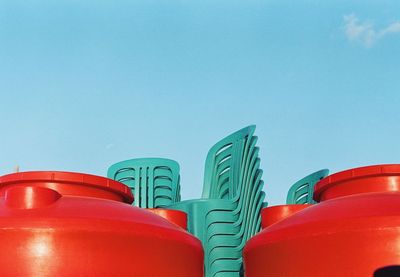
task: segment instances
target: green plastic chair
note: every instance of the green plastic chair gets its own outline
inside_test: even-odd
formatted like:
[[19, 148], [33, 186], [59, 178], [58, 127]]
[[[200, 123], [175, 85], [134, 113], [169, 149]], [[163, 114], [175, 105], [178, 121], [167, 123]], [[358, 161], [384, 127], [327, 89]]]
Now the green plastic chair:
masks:
[[[253, 209], [249, 208], [246, 215], [253, 214], [259, 214], [255, 221], [250, 217], [239, 225], [236, 223], [232, 224], [232, 226], [240, 227], [236, 234], [232, 236], [231, 232], [229, 235], [224, 234], [218, 235], [211, 233], [209, 236], [211, 237], [207, 243], [209, 247], [209, 261], [211, 264], [210, 268], [211, 276], [217, 276], [219, 273], [229, 271], [231, 275], [233, 269], [236, 273], [235, 277], [238, 276], [242, 263], [242, 250], [247, 240], [258, 231], [261, 221], [259, 215], [265, 195], [262, 191], [258, 201], [246, 201], [246, 203], [253, 203], [257, 202], [258, 206], [253, 206]], [[242, 213], [246, 213], [245, 208]], [[258, 226], [257, 228], [253, 228], [252, 226]], [[262, 182], [260, 182], [261, 186], [262, 188]], [[225, 233], [227, 233], [225, 229]]]
[[229, 199], [233, 198], [237, 189], [238, 179], [241, 173], [240, 168], [244, 151], [245, 144], [253, 134], [255, 130], [255, 125], [251, 125], [240, 130], [228, 136], [217, 143], [209, 150], [206, 160], [204, 178], [203, 191], [202, 198], [206, 198]]
[[292, 185], [288, 192], [287, 197], [286, 204], [312, 204], [317, 203], [313, 199], [313, 193], [315, 184], [322, 179], [329, 175], [329, 169], [324, 169], [313, 173], [303, 178]]
[[[211, 238], [208, 242], [210, 248], [210, 261], [212, 262], [211, 275], [212, 276], [218, 272], [224, 272], [224, 270], [232, 270], [233, 259], [236, 258], [235, 263], [236, 264], [235, 271], [237, 273], [239, 272], [242, 262], [241, 253], [245, 243], [249, 238], [259, 230], [261, 220], [260, 219], [259, 214], [265, 195], [263, 191], [258, 201], [252, 197], [247, 200], [241, 213], [241, 215], [245, 214], [248, 219], [243, 222], [239, 221], [233, 224], [233, 226], [240, 226], [242, 227], [238, 233], [233, 236], [229, 236], [210, 234]], [[256, 139], [252, 138], [251, 142], [250, 150], [245, 152], [245, 156], [252, 152], [251, 158], [246, 160], [244, 169], [241, 174], [242, 180], [246, 183], [245, 188], [252, 188], [257, 187], [257, 190], [246, 190], [241, 195], [245, 200], [249, 194], [253, 196], [255, 191], [260, 193], [263, 185], [261, 178], [262, 171], [258, 170], [259, 162], [259, 158], [254, 159], [258, 154], [258, 148], [254, 148]], [[248, 184], [250, 179], [255, 177], [255, 173], [257, 173], [257, 181], [254, 182], [259, 186], [249, 186]], [[252, 220], [250, 215], [254, 214], [257, 214], [256, 220]], [[252, 226], [256, 226], [258, 224], [257, 230], [252, 232]], [[252, 203], [258, 203], [258, 206], [251, 206]], [[227, 266], [221, 266], [227, 263]], [[248, 169], [253, 168], [253, 171]]]
[[108, 170], [107, 177], [116, 180], [125, 184], [130, 187], [134, 196], [134, 201], [133, 205], [144, 208], [162, 208], [177, 202], [180, 201], [180, 187], [179, 164], [172, 160], [160, 158], [142, 158], [138, 159], [133, 159], [119, 162], [111, 166]]
[[257, 137], [253, 136], [256, 126], [249, 126], [236, 132], [220, 141], [211, 148], [206, 159], [205, 175], [202, 199], [183, 201], [172, 205], [167, 208], [182, 210], [188, 214], [188, 230], [202, 241], [205, 254], [205, 276], [239, 276], [242, 265], [242, 250], [247, 240], [260, 230], [260, 212], [262, 207], [268, 205], [264, 202], [265, 194], [262, 190], [263, 184], [261, 178], [262, 172], [259, 168], [260, 162], [258, 155], [259, 150], [256, 146]]
[[[254, 232], [250, 222], [250, 226], [244, 225], [248, 228], [242, 229], [248, 233], [241, 234], [242, 238], [240, 236], [210, 235], [211, 239], [208, 243], [210, 249], [209, 258], [208, 258], [212, 263], [210, 267], [210, 272], [209, 276], [225, 276], [225, 274], [230, 274], [226, 276], [240, 276], [240, 271], [242, 267], [242, 250], [245, 244], [250, 237], [249, 233], [256, 233], [258, 229]], [[265, 196], [264, 192], [261, 192], [260, 199], [259, 201], [252, 201], [249, 203], [258, 203], [256, 209], [253, 213], [259, 213], [262, 208], [267, 206], [266, 202], [262, 202]], [[257, 220], [253, 221], [253, 226], [260, 226], [261, 218], [258, 216]], [[260, 182], [261, 175], [260, 173], [258, 179]]]

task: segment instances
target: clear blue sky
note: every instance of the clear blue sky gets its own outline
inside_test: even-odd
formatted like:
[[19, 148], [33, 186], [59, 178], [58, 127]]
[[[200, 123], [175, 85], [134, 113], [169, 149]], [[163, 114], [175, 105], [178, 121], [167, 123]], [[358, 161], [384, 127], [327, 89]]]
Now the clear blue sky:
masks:
[[333, 1], [328, 4], [316, 1], [95, 1], [36, 1], [2, 0], [0, 4], [0, 122], [2, 130], [0, 138], [0, 174], [9, 173], [17, 163], [24, 170], [63, 170], [105, 175], [108, 166], [115, 162], [133, 157], [156, 156], [176, 159], [181, 165], [183, 199], [196, 198], [201, 195], [204, 162], [208, 149], [222, 137], [249, 124], [256, 124], [268, 201], [272, 204], [284, 203], [288, 187], [298, 179], [321, 168], [328, 168], [333, 172], [351, 167], [381, 163], [400, 163], [400, 3], [393, 1]]

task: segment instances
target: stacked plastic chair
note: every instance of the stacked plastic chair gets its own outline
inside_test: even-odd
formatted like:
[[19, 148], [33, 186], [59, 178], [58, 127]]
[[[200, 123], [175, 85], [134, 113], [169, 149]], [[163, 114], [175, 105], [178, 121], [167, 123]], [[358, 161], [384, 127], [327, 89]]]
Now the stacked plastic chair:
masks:
[[119, 162], [111, 166], [108, 170], [107, 177], [116, 180], [125, 184], [130, 187], [134, 196], [134, 201], [133, 205], [143, 208], [162, 208], [177, 202], [180, 201], [180, 187], [179, 164], [172, 160], [160, 158], [142, 158], [138, 159], [133, 159]]
[[262, 191], [263, 181], [261, 180], [262, 172], [259, 168], [260, 162], [258, 155], [259, 149], [256, 145], [257, 137], [253, 136], [256, 126], [249, 126], [238, 131], [225, 138], [212, 147], [209, 152], [206, 160], [205, 175], [202, 199], [183, 201], [170, 206], [169, 208], [185, 211], [188, 215], [188, 230], [202, 241], [205, 253], [205, 277], [240, 276], [242, 265], [242, 250], [247, 240], [260, 230], [260, 209], [267, 204], [263, 202], [266, 194]]
[[288, 192], [287, 197], [286, 204], [312, 204], [317, 203], [313, 199], [313, 193], [315, 184], [322, 179], [329, 175], [329, 169], [324, 169], [313, 173], [296, 182], [296, 183], [292, 185]]

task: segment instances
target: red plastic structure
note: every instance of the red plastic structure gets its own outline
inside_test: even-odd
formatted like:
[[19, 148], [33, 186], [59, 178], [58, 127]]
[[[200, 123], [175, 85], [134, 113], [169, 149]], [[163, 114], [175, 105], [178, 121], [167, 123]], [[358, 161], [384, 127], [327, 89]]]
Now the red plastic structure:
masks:
[[291, 205], [283, 205], [273, 206], [266, 208], [262, 209], [261, 213], [261, 217], [262, 229], [264, 229], [275, 223], [276, 223], [292, 215], [297, 212], [302, 210], [312, 205], [310, 204], [293, 204]]
[[170, 210], [159, 208], [148, 208], [146, 210], [158, 215], [164, 218], [170, 222], [175, 224], [186, 230], [187, 230], [187, 214], [184, 212], [177, 210]]
[[0, 177], [0, 276], [166, 276], [183, 277], [192, 276], [199, 277], [203, 276], [203, 252], [201, 242], [177, 225], [184, 226], [184, 214], [167, 215], [175, 220], [178, 225], [174, 224], [148, 211], [128, 205], [133, 199], [130, 189], [121, 183], [106, 178], [85, 174], [61, 172], [26, 172], [7, 175]]
[[353, 169], [334, 174], [320, 181], [315, 188], [314, 199], [320, 202], [295, 213], [282, 220], [270, 225], [248, 242], [244, 250], [244, 260], [246, 277], [290, 277], [321, 276], [328, 277], [347, 276], [358, 277], [373, 276], [386, 268], [393, 269], [400, 264], [399, 246], [400, 232], [400, 165], [379, 165]]

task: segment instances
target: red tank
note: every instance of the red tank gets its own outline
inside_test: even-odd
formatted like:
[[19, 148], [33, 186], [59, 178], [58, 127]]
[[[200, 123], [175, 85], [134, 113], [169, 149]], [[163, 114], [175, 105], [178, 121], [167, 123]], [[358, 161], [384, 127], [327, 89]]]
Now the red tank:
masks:
[[[384, 276], [378, 274], [391, 271], [382, 270], [387, 266], [400, 266], [400, 165], [380, 165], [357, 168], [337, 173], [329, 176], [317, 183], [314, 193], [314, 199], [321, 202], [298, 211], [282, 220], [270, 225], [248, 242], [244, 250], [244, 262], [246, 277], [300, 277], [319, 276], [330, 277], [347, 276], [351, 277]], [[391, 267], [396, 271], [400, 267]], [[391, 276], [400, 276], [398, 272]]]
[[[203, 276], [203, 253], [201, 242], [180, 227], [185, 225], [184, 215], [175, 213], [151, 212], [129, 205], [134, 199], [128, 187], [118, 182], [106, 178], [85, 174], [61, 172], [25, 172], [7, 175], [0, 177], [0, 276], [130, 276], [172, 276], [176, 277]], [[178, 224], [172, 223], [153, 213], [160, 213]]]
[[261, 210], [261, 217], [262, 229], [264, 229], [275, 223], [280, 221], [292, 215], [297, 212], [302, 210], [312, 205], [310, 204], [293, 204], [291, 205], [284, 205], [272, 206], [268, 208], [265, 208]]

